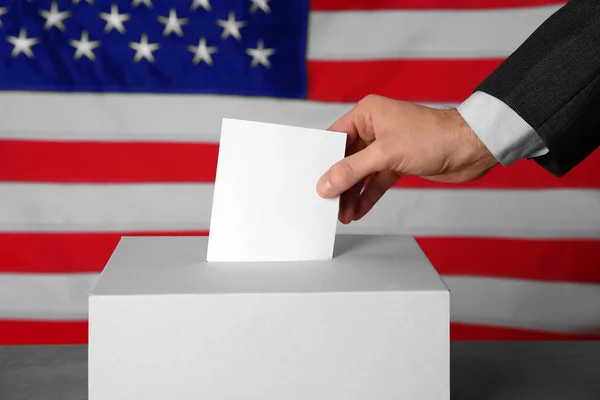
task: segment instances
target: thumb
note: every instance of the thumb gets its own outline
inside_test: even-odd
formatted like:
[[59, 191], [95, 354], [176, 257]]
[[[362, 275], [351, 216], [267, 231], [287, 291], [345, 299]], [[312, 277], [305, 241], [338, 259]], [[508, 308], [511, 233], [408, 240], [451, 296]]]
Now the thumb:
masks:
[[385, 159], [384, 154], [379, 143], [376, 141], [360, 151], [353, 154], [341, 160], [332, 166], [319, 180], [317, 184], [317, 193], [324, 198], [332, 198], [337, 196], [349, 189], [366, 177], [385, 168]]

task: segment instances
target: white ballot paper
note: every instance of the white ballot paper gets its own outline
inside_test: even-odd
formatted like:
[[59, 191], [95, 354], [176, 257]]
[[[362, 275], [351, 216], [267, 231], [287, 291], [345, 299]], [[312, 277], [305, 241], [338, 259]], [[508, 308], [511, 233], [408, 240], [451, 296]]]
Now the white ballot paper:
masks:
[[340, 199], [322, 199], [316, 192], [317, 180], [334, 164], [345, 156], [346, 133], [223, 118], [221, 133], [207, 252], [207, 261], [214, 262], [243, 261], [287, 261], [332, 259]]

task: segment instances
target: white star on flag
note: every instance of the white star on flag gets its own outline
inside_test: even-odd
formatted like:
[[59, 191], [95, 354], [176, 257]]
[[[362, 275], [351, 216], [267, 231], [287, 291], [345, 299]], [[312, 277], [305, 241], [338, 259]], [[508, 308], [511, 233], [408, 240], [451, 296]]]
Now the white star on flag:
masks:
[[236, 21], [234, 12], [230, 12], [227, 20], [222, 20], [220, 19], [216, 21], [218, 25], [224, 29], [220, 38], [225, 39], [230, 36], [230, 35], [239, 40], [241, 37], [239, 30], [239, 28], [246, 26], [246, 22], [242, 21]]
[[95, 55], [92, 51], [100, 45], [100, 41], [89, 41], [88, 32], [84, 30], [82, 33], [81, 40], [71, 40], [70, 44], [77, 49], [74, 55], [74, 59], [78, 60], [84, 55], [91, 60], [95, 60]]
[[50, 10], [40, 10], [39, 12], [46, 20], [44, 27], [47, 31], [53, 27], [57, 27], [59, 30], [64, 31], [66, 29], [63, 21], [67, 18], [71, 16], [71, 11], [59, 11], [57, 1], [52, 1]]
[[[0, 10], [0, 16], [1, 16], [7, 13], [8, 12], [6, 7], [1, 7]], [[0, 26], [3, 26], [3, 22], [0, 18]]]
[[125, 33], [125, 29], [123, 23], [131, 18], [128, 14], [119, 14], [118, 7], [116, 4], [111, 4], [111, 13], [100, 12], [99, 16], [107, 22], [104, 31], [109, 32], [114, 28], [121, 33]]
[[268, 57], [276, 53], [274, 48], [266, 49], [264, 47], [263, 40], [258, 40], [257, 48], [253, 49], [249, 48], [245, 52], [252, 57], [251, 67], [256, 67], [259, 63], [268, 68], [271, 66], [270, 62]]
[[200, 7], [204, 8], [204, 10], [209, 11], [211, 10], [211, 6], [210, 5], [209, 0], [193, 0], [193, 2], [191, 8], [192, 10], [196, 10], [199, 6]]
[[143, 57], [151, 63], [155, 62], [154, 61], [154, 57], [152, 52], [157, 50], [161, 46], [157, 43], [152, 43], [151, 45], [148, 41], [147, 34], [142, 34], [140, 43], [130, 42], [130, 47], [136, 51], [134, 58], [134, 62], [139, 62]]
[[270, 8], [268, 5], [268, 1], [271, 1], [269, 0], [251, 0], [252, 4], [253, 3], [250, 9], [251, 12], [253, 13], [260, 9], [266, 13], [270, 13]]
[[152, 0], [133, 0], [132, 3], [133, 6], [136, 7], [141, 4], [144, 4], [146, 7], [151, 8], [152, 6]]
[[211, 55], [212, 54], [218, 51], [216, 46], [212, 47], [207, 47], [205, 38], [203, 36], [199, 41], [198, 46], [188, 46], [188, 50], [194, 54], [193, 63], [197, 64], [201, 61], [205, 62], [209, 65], [213, 65], [213, 61]]
[[31, 47], [40, 41], [36, 38], [28, 38], [26, 33], [26, 29], [22, 28], [18, 37], [12, 36], [7, 36], [7, 41], [14, 46], [10, 56], [15, 57], [22, 53], [23, 53], [29, 58], [35, 57], [31, 48]]
[[[73, 4], [79, 4], [82, 0], [72, 0]], [[89, 4], [92, 5], [93, 5], [94, 0], [83, 0], [85, 1]]]
[[174, 8], [170, 8], [169, 17], [160, 16], [157, 18], [159, 22], [165, 24], [165, 28], [163, 32], [163, 36], [167, 36], [173, 32], [175, 32], [179, 37], [183, 36], [183, 31], [182, 33], [181, 25], [187, 24], [188, 18], [177, 18], [176, 11]]

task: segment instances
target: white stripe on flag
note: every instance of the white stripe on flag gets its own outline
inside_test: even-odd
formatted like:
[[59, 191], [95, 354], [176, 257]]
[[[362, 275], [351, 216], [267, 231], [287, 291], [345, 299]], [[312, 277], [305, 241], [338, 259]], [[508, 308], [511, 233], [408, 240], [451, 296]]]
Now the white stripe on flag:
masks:
[[[568, 238], [600, 238], [600, 190], [558, 189], [554, 190], [473, 190], [393, 189], [387, 193], [364, 218], [347, 226], [348, 231], [359, 233], [390, 234], [397, 233], [418, 236], [459, 236], [463, 235], [476, 236], [509, 237]], [[347, 229], [343, 225], [338, 231], [343, 232]]]
[[95, 273], [71, 273], [67, 274], [0, 274], [0, 319], [65, 320], [74, 320], [87, 319], [88, 303], [88, 297], [99, 275]]
[[[20, 92], [0, 93], [0, 138], [40, 139], [53, 140], [79, 140], [152, 141], [157, 140], [203, 142], [217, 142], [220, 136], [222, 118], [233, 118], [319, 129], [326, 129], [338, 118], [351, 109], [355, 104], [339, 103], [325, 103], [300, 100], [285, 100], [262, 98], [246, 98], [233, 96], [140, 94], [34, 93]], [[432, 107], [446, 107], [441, 104], [431, 104]]]
[[600, 285], [563, 282], [540, 282], [511, 279], [451, 276], [444, 279], [451, 291], [451, 301], [452, 319], [456, 322], [479, 324], [483, 325], [533, 329], [546, 331], [565, 332], [582, 332], [591, 331], [600, 332]]
[[[546, 283], [521, 280], [489, 278], [457, 277], [443, 277], [451, 290], [451, 321], [487, 325], [505, 326], [518, 328], [539, 329], [554, 332], [582, 332], [600, 326], [600, 285], [565, 283]], [[97, 279], [98, 274], [0, 274], [0, 318], [42, 320], [87, 320], [87, 298]]]
[[[447, 236], [459, 235], [564, 238], [600, 238], [600, 190], [463, 190], [395, 189], [388, 192], [364, 219], [345, 226], [340, 224], [338, 232], [377, 234], [397, 234]], [[0, 188], [0, 232], [71, 231], [138, 231], [197, 230], [208, 229], [212, 202], [213, 184], [121, 184], [107, 185], [85, 184], [45, 184], [1, 183]]]
[[520, 46], [529, 35], [552, 14], [561, 7], [558, 6], [479, 10], [397, 10], [333, 12], [314, 12], [310, 15], [308, 57], [312, 60], [355, 60], [378, 59], [420, 58], [450, 59], [467, 58], [506, 57]]

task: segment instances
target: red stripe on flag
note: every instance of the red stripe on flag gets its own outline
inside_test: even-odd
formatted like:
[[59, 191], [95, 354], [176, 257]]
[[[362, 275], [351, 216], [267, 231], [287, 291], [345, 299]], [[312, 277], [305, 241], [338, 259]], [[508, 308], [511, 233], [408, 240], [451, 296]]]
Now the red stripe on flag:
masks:
[[553, 5], [560, 5], [565, 4], [565, 0], [461, 0], [311, 0], [311, 11], [340, 11], [363, 10], [383, 10], [388, 9], [399, 10], [403, 9], [410, 10], [445, 9], [449, 10], [456, 9], [487, 9], [510, 8], [520, 8]]
[[314, 101], [337, 102], [355, 102], [370, 94], [376, 94], [403, 100], [427, 103], [458, 103], [464, 101], [481, 82], [502, 63], [503, 59], [474, 59], [462, 60], [405, 59], [401, 60], [355, 61], [323, 61], [309, 60], [308, 65], [308, 99]]
[[150, 232], [88, 233], [20, 233], [0, 234], [0, 272], [9, 273], [85, 273], [102, 271], [122, 236], [207, 236], [207, 231], [188, 231], [184, 232]]
[[441, 238], [419, 237], [417, 241], [433, 265], [441, 275], [460, 275], [537, 280], [542, 281], [592, 283], [600, 283], [600, 240], [568, 240], [562, 239], [558, 240], [477, 238]]
[[549, 173], [532, 160], [523, 159], [507, 167], [500, 165], [490, 171], [483, 177], [473, 181], [458, 184], [454, 183], [438, 183], [416, 177], [405, 177], [399, 180], [394, 186], [399, 187], [419, 188], [458, 189], [491, 189], [495, 188], [512, 189], [578, 188], [587, 189], [600, 189], [600, 150], [597, 150], [563, 177], [559, 178]]
[[[417, 238], [420, 246], [441, 275], [462, 275], [540, 280], [545, 281], [562, 281], [600, 283], [600, 240], [541, 240], [481, 238], [426, 238]], [[206, 230], [196, 232], [158, 232], [146, 233], [127, 232], [119, 233], [22, 233], [0, 234], [0, 272], [9, 273], [64, 273], [99, 272], [103, 269], [122, 236], [207, 236]]]
[[451, 341], [541, 341], [600, 340], [600, 332], [594, 333], [560, 333], [523, 329], [503, 327], [468, 324], [452, 322], [450, 326], [450, 335]]
[[86, 141], [68, 142], [59, 142], [24, 140], [0, 140], [0, 181], [18, 181], [80, 183], [168, 182], [170, 183], [195, 181], [200, 182], [215, 181], [218, 145], [206, 143], [120, 142], [90, 142]]
[[[218, 153], [218, 145], [213, 143], [137, 143], [57, 142], [26, 140], [0, 140], [0, 181], [13, 182], [80, 183], [213, 183], [215, 178]], [[518, 189], [567, 188], [600, 188], [600, 151], [596, 151], [563, 178], [554, 177], [531, 160], [522, 160], [506, 168], [500, 165], [479, 180], [458, 184], [437, 183], [414, 177], [401, 178], [395, 186], [414, 188], [481, 189], [495, 188]]]
[[55, 345], [78, 344], [88, 344], [88, 321], [68, 321], [70, 322], [9, 320], [0, 320], [0, 345]]
[[[66, 322], [44, 321], [0, 320], [0, 345], [55, 345], [78, 344], [88, 344], [88, 321], [72, 321]], [[600, 340], [600, 334], [553, 333], [549, 332], [465, 324], [451, 322], [450, 327], [450, 337], [452, 341], [481, 341], [485, 340], [502, 341], [522, 340], [527, 341], [550, 340]]]

